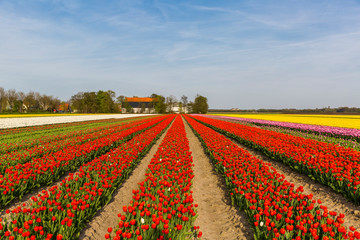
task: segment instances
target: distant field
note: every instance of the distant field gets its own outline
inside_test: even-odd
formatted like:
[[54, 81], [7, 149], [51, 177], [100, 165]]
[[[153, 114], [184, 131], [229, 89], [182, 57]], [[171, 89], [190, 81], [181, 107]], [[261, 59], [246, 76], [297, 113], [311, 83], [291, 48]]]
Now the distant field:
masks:
[[133, 117], [144, 117], [154, 115], [152, 114], [42, 114], [29, 114], [25, 115], [0, 115], [0, 129], [7, 128], [11, 128], [31, 126], [49, 124], [54, 124], [72, 122], [87, 121], [94, 120], [109, 119], [113, 119], [111, 118], [117, 119]]
[[0, 118], [13, 118], [30, 117], [53, 117], [70, 116], [75, 116], [98, 115], [103, 115], [101, 114], [86, 114], [66, 113], [68, 114], [62, 113], [46, 113], [44, 114], [0, 114]]
[[276, 121], [296, 123], [308, 124], [329, 126], [338, 127], [351, 128], [360, 129], [360, 115], [311, 115], [289, 114], [209, 114], [214, 115], [235, 117], [253, 119]]

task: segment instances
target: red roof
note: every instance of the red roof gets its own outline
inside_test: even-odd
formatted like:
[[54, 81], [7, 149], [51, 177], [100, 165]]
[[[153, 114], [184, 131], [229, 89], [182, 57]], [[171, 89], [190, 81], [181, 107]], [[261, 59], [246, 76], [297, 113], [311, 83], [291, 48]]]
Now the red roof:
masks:
[[129, 102], [153, 102], [153, 98], [147, 97], [126, 97], [126, 100]]

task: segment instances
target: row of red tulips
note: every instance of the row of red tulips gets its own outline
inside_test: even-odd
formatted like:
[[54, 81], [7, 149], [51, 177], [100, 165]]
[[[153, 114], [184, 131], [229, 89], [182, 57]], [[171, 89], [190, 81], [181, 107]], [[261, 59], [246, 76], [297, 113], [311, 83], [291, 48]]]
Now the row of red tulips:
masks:
[[118, 119], [115, 122], [114, 119], [108, 119], [108, 121], [94, 122], [90, 122], [85, 124], [79, 125], [62, 125], [54, 129], [50, 129], [40, 130], [33, 132], [27, 132], [20, 134], [9, 134], [0, 138], [0, 154], [8, 153], [22, 149], [26, 149], [30, 148], [34, 146], [41, 145], [50, 142], [73, 137], [77, 135], [82, 135], [86, 133], [90, 133], [94, 131], [100, 131], [105, 128], [119, 124], [135, 120], [135, 118], [128, 118], [124, 119]]
[[114, 239], [135, 239], [140, 240], [145, 239], [149, 240], [156, 239], [197, 239], [203, 234], [198, 230], [199, 228], [193, 225], [196, 215], [196, 204], [193, 203], [192, 193], [191, 189], [192, 185], [191, 181], [194, 176], [192, 168], [193, 164], [188, 140], [186, 135], [182, 119], [179, 115], [167, 133], [158, 150], [149, 165], [145, 175], [145, 180], [139, 183], [139, 189], [133, 191], [133, 199], [128, 206], [123, 206], [123, 213], [118, 214], [120, 222], [114, 231], [110, 228], [108, 229], [109, 233], [105, 235], [106, 240], [111, 237]]
[[360, 205], [360, 152], [347, 148], [340, 147], [333, 144], [320, 142], [318, 141], [271, 131], [265, 130], [236, 123], [225, 122], [225, 121], [196, 116], [195, 118], [230, 137], [237, 139], [238, 141], [264, 153], [271, 158], [284, 163], [295, 170], [305, 174], [317, 181], [332, 188], [345, 196], [356, 204]]
[[139, 122], [134, 122], [124, 130], [119, 132], [115, 132], [110, 135], [83, 143], [82, 145], [69, 146], [61, 150], [54, 153], [45, 155], [40, 158], [36, 158], [29, 162], [11, 167], [6, 170], [4, 175], [0, 175], [0, 192], [2, 193], [0, 197], [0, 209], [4, 208], [15, 198], [21, 198], [24, 194], [29, 192], [38, 187], [48, 185], [57, 180], [67, 172], [76, 170], [78, 167], [92, 159], [103, 154], [112, 149], [118, 146], [123, 142], [128, 140], [136, 134], [138, 134], [153, 125], [163, 121], [166, 117], [162, 116], [153, 118], [150, 120], [143, 120]]
[[[0, 155], [0, 174], [4, 174], [6, 170], [17, 165], [26, 163], [32, 159], [36, 158], [47, 157], [43, 155], [49, 155], [64, 148], [72, 147], [78, 145], [80, 145], [88, 141], [93, 140], [104, 137], [108, 135], [114, 134], [128, 128], [134, 127], [133, 120], [130, 122], [126, 121], [115, 125], [105, 126], [85, 130], [81, 131], [76, 131], [69, 134], [64, 135], [60, 138], [61, 137], [54, 137], [52, 140], [44, 141], [40, 139], [36, 141], [40, 144], [24, 149], [21, 149], [17, 151], [12, 151], [6, 154]], [[143, 122], [136, 121], [139, 123], [137, 124], [142, 124]]]
[[279, 174], [271, 165], [263, 162], [239, 147], [222, 135], [207, 127], [192, 118], [185, 116], [194, 131], [201, 141], [207, 153], [212, 160], [217, 171], [222, 173], [226, 181], [229, 191], [234, 203], [244, 210], [253, 226], [255, 239], [337, 239], [360, 239], [360, 232], [354, 232], [356, 230], [352, 226], [349, 232], [343, 225], [344, 219], [344, 214], [339, 214], [329, 211], [326, 206], [321, 205], [321, 200], [315, 200], [312, 195], [303, 194], [303, 187], [295, 189], [293, 184], [284, 180], [284, 176]]
[[30, 207], [19, 207], [13, 210], [9, 221], [4, 220], [0, 228], [0, 238], [13, 239], [74, 239], [78, 237], [79, 233], [96, 212], [110, 200], [113, 193], [127, 177], [128, 175], [141, 159], [149, 150], [156, 140], [170, 123], [174, 117], [168, 117], [168, 118], [125, 143], [105, 154], [80, 167], [79, 171], [73, 174], [63, 180], [60, 186], [56, 185], [36, 196], [32, 197], [32, 202]]

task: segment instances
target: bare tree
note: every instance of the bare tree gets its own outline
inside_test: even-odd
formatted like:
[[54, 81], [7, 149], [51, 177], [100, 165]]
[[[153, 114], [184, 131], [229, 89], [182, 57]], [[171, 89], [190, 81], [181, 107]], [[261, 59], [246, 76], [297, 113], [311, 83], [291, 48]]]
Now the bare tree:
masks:
[[58, 109], [60, 104], [61, 104], [61, 100], [55, 97], [51, 96], [51, 99], [50, 106], [49, 106], [52, 110], [57, 109]]
[[11, 111], [14, 111], [14, 107], [16, 102], [18, 98], [18, 95], [15, 89], [9, 89], [6, 93], [8, 102], [10, 107]]
[[41, 110], [46, 111], [48, 111], [50, 109], [53, 97], [52, 96], [44, 95], [46, 94], [42, 95], [41, 95], [38, 100], [39, 104]]
[[42, 97], [40, 93], [36, 92], [35, 91], [34, 95], [36, 103], [35, 102], [34, 111], [35, 109], [37, 110], [41, 110], [40, 105], [41, 97]]
[[37, 102], [35, 98], [35, 93], [33, 91], [29, 91], [31, 92], [27, 93], [24, 99], [24, 105], [25, 105], [28, 112], [29, 112], [33, 111], [37, 104]]
[[23, 108], [24, 100], [26, 96], [27, 95], [23, 92], [18, 92], [18, 97], [19, 107], [18, 111], [21, 113], [23, 112]]
[[115, 101], [116, 93], [114, 91], [110, 90], [107, 91], [112, 100]]
[[177, 103], [177, 100], [175, 96], [171, 95], [168, 97], [166, 97], [166, 106], [167, 112], [172, 113], [176, 103]]
[[0, 114], [3, 110], [3, 106], [5, 105], [6, 99], [6, 95], [5, 91], [3, 87], [0, 87]]
[[8, 107], [10, 112], [24, 112], [25, 109], [27, 113], [38, 110], [43, 111], [48, 111], [59, 107], [61, 101], [57, 98], [43, 94], [43, 95], [37, 92], [31, 91], [28, 93], [20, 92], [16, 92], [16, 90], [12, 89], [5, 91], [3, 87], [0, 87], [0, 113], [6, 110]]
[[181, 103], [182, 109], [180, 111], [185, 113], [189, 112], [187, 110], [188, 101], [188, 97], [184, 95], [182, 95], [181, 99]]

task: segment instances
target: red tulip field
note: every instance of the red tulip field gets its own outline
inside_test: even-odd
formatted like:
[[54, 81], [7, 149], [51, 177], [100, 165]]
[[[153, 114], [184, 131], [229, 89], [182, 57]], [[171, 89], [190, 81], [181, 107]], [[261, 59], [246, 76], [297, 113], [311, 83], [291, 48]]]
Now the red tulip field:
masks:
[[179, 115], [156, 115], [116, 119], [108, 119], [0, 129], [0, 239], [26, 240], [41, 239], [134, 239], [139, 240], [162, 239], [313, 239], [360, 239], [360, 152], [354, 148], [264, 129], [233, 121], [201, 115]]

